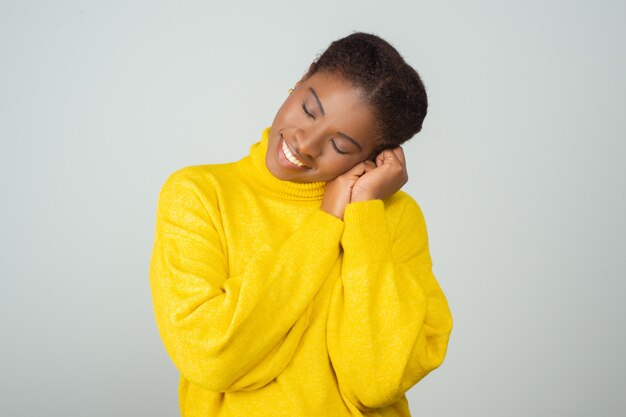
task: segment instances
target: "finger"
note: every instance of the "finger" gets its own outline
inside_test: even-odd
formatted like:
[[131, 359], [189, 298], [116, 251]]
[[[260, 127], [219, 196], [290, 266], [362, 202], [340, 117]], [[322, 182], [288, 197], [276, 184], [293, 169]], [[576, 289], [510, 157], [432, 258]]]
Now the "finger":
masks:
[[365, 162], [360, 162], [351, 168], [343, 174], [342, 175], [347, 177], [358, 176], [362, 175], [365, 172], [367, 165]]
[[384, 150], [378, 154], [376, 161], [377, 166], [379, 166], [383, 164], [388, 164], [397, 159], [392, 149], [386, 149]]
[[400, 145], [392, 150], [394, 154], [403, 165], [406, 164], [405, 155], [402, 147]]
[[365, 164], [370, 167], [374, 167], [374, 168], [376, 167], [376, 163], [375, 162], [370, 160], [367, 160], [363, 162]]
[[387, 152], [387, 150], [383, 150], [377, 155], [376, 160], [376, 165], [379, 166], [383, 164], [385, 159], [385, 152]]
[[403, 150], [400, 146], [393, 148], [389, 149], [385, 155], [384, 163], [391, 165], [398, 165], [402, 167], [406, 166], [405, 158]]
[[371, 171], [377, 167], [375, 163], [374, 162], [370, 160], [367, 160], [362, 162], [363, 171], [359, 174], [361, 175], [363, 174]]
[[370, 163], [365, 164], [364, 168], [365, 166], [364, 172], [366, 173], [371, 171], [377, 168], [375, 163], [371, 161], [369, 161]]

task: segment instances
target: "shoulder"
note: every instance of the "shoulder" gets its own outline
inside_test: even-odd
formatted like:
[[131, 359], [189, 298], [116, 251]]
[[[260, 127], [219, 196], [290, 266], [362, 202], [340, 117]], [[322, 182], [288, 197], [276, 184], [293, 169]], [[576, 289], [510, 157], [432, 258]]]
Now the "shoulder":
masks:
[[417, 201], [409, 194], [402, 190], [400, 190], [395, 193], [384, 200], [385, 210], [388, 217], [396, 217], [398, 218], [407, 216], [416, 217], [423, 221], [424, 221], [423, 211]]
[[428, 243], [428, 232], [425, 218], [421, 208], [416, 199], [404, 191], [401, 190], [384, 200], [387, 224], [392, 234], [395, 238], [400, 240], [407, 239], [413, 242], [416, 247], [427, 247]]
[[221, 164], [213, 164], [191, 165], [179, 168], [169, 174], [165, 179], [161, 187], [160, 193], [163, 194], [186, 190], [192, 190], [201, 195], [215, 195], [218, 190], [227, 186], [235, 177], [234, 173], [235, 167], [235, 163], [223, 163]]
[[215, 182], [219, 182], [222, 177], [227, 178], [235, 171], [235, 163], [223, 163], [221, 164], [211, 164], [191, 165], [179, 168], [172, 172], [167, 176], [163, 185], [178, 184], [188, 182], [193, 182], [199, 184], [203, 184]]
[[202, 207], [207, 210], [212, 210], [209, 208], [218, 206], [218, 200], [222, 189], [228, 189], [230, 180], [232, 182], [234, 167], [234, 163], [226, 163], [222, 164], [213, 164], [191, 165], [179, 168], [167, 175], [160, 188], [158, 199], [159, 207], [164, 208], [169, 207], [174, 209], [179, 208], [186, 208], [190, 209]]

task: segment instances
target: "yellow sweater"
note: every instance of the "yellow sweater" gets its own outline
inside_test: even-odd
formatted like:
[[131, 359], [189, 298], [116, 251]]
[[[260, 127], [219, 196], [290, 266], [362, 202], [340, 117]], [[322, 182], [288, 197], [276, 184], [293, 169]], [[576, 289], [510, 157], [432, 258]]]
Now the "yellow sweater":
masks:
[[249, 155], [234, 163], [187, 166], [170, 174], [159, 194], [154, 247], [150, 267], [150, 280], [157, 325], [167, 352], [181, 374], [178, 395], [183, 417], [221, 417], [410, 416], [405, 392], [443, 362], [453, 322], [446, 299], [433, 275], [425, 221], [417, 202], [401, 190], [387, 199], [350, 203], [346, 208], [343, 221], [319, 209], [326, 183], [297, 183], [276, 179], [264, 164], [269, 127], [258, 142], [251, 146]]

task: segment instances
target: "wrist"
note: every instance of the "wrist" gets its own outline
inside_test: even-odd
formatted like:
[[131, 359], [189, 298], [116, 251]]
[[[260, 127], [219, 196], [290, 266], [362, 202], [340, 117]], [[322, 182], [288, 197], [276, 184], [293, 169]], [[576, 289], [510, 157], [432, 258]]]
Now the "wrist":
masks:
[[356, 202], [367, 201], [377, 199], [375, 196], [366, 194], [355, 194], [357, 195], [353, 195], [351, 199], [351, 202]]
[[341, 207], [336, 205], [332, 205], [323, 203], [320, 207], [321, 210], [341, 220], [343, 220], [343, 216], [345, 209], [345, 207]]

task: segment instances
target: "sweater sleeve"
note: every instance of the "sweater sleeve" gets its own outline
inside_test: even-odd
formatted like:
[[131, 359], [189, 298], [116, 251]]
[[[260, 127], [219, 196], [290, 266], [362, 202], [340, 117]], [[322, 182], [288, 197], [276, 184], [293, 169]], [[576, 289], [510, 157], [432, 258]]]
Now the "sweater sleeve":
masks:
[[289, 363], [309, 323], [311, 301], [338, 261], [343, 225], [342, 221], [320, 210], [313, 211], [293, 234], [278, 246], [262, 245], [249, 260], [241, 275], [229, 276], [224, 243], [218, 228], [219, 216], [217, 198], [202, 192], [193, 178], [183, 169], [171, 175], [161, 189], [157, 211], [156, 234], [150, 266], [150, 282], [157, 326], [166, 349], [181, 374], [192, 383], [211, 391], [220, 392], [257, 389], [273, 380]]
[[408, 194], [404, 194], [407, 198], [393, 235], [388, 227], [382, 199], [350, 203], [346, 208], [344, 216], [344, 230], [341, 242], [344, 251], [341, 277], [333, 289], [327, 328], [327, 341], [329, 353], [343, 395], [358, 408], [364, 411], [386, 406], [397, 401], [415, 384], [443, 362], [452, 326], [452, 317], [445, 297], [432, 272], [425, 221], [418, 205]]

